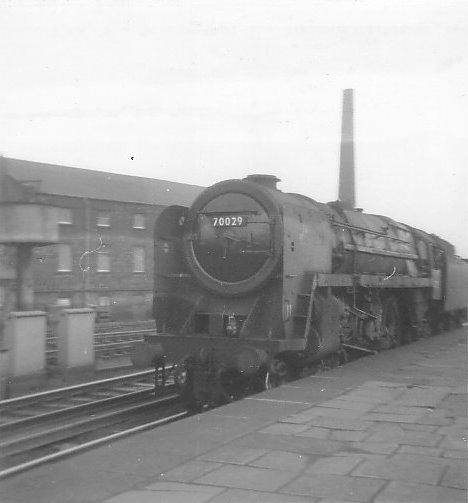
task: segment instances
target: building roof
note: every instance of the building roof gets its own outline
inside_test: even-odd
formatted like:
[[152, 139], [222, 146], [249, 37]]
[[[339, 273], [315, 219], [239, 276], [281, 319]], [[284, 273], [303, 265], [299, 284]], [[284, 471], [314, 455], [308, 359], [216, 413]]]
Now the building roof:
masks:
[[204, 187], [164, 180], [112, 173], [10, 158], [2, 157], [0, 161], [1, 165], [11, 177], [21, 182], [27, 182], [31, 185], [40, 193], [108, 200], [149, 204], [166, 205], [178, 204], [187, 206], [191, 204]]

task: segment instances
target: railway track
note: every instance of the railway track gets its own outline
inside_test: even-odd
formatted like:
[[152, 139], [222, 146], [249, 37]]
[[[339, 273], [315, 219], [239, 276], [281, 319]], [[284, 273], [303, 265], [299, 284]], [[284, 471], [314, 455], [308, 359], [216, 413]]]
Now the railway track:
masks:
[[184, 416], [186, 412], [182, 409], [172, 383], [168, 382], [165, 387], [157, 397], [154, 393], [154, 371], [145, 371], [132, 374], [6, 400], [0, 402], [0, 479], [18, 472], [130, 434], [148, 428], [157, 426]]

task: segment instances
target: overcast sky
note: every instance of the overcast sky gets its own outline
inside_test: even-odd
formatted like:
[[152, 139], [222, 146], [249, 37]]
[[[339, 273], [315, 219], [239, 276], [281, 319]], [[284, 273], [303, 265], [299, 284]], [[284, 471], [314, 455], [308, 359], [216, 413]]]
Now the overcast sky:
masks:
[[282, 179], [281, 190], [302, 193], [324, 202], [336, 199], [342, 88], [354, 87], [358, 206], [435, 233], [454, 243], [461, 255], [468, 256], [467, 153], [468, 6], [466, 1], [317, 1], [305, 0], [193, 1], [185, 0], [39, 1], [4, 0], [0, 4], [0, 151], [4, 156], [206, 185], [256, 172], [271, 173]]

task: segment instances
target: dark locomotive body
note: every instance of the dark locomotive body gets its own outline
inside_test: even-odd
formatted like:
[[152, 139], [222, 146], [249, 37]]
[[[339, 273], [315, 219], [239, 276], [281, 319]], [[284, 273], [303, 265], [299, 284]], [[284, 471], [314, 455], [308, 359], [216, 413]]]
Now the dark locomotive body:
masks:
[[300, 195], [283, 193], [276, 188], [277, 178], [266, 175], [252, 175], [243, 180], [227, 180], [206, 189], [189, 208], [173, 206], [163, 211], [155, 225], [155, 269], [154, 314], [158, 335], [149, 337], [137, 350], [135, 362], [143, 365], [151, 361], [176, 363], [176, 378], [184, 391], [200, 402], [232, 395], [232, 384], [245, 377], [262, 382], [267, 378], [280, 379], [292, 369], [341, 351], [343, 347], [370, 349], [386, 348], [426, 334], [438, 324], [460, 321], [466, 313], [468, 263], [455, 256], [453, 246], [437, 237], [381, 216], [365, 214], [358, 210], [348, 209], [339, 202], [322, 204]]

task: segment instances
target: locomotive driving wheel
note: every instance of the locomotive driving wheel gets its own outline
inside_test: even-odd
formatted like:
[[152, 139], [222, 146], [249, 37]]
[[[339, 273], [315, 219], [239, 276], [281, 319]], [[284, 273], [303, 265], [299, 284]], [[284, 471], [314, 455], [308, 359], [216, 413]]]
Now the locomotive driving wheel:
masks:
[[271, 378], [271, 374], [268, 367], [262, 366], [259, 370], [250, 380], [247, 386], [247, 391], [249, 392], [258, 393], [272, 389], [273, 386]]
[[402, 341], [401, 338], [402, 337], [401, 324], [399, 310], [397, 301], [392, 295], [383, 300], [382, 307], [382, 314], [379, 333], [378, 344], [380, 349], [388, 349], [400, 345]]
[[284, 359], [278, 358], [274, 358], [270, 364], [270, 367], [266, 377], [265, 385], [266, 389], [277, 387], [283, 384], [288, 380], [289, 372], [289, 368], [288, 364]]

